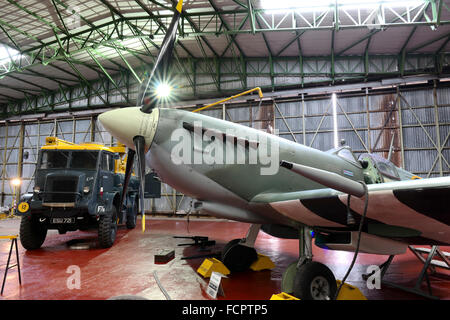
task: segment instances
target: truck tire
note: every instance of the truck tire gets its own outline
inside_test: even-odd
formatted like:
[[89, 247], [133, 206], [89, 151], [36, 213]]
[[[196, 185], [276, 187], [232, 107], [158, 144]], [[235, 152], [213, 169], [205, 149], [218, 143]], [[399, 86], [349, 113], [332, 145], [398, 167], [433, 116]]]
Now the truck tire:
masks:
[[21, 217], [20, 232], [20, 241], [23, 247], [27, 250], [34, 250], [40, 248], [44, 242], [47, 234], [47, 229], [39, 224], [32, 216], [30, 213], [28, 213]]
[[133, 203], [133, 207], [131, 211], [127, 213], [126, 221], [126, 225], [127, 229], [134, 229], [136, 226], [137, 217], [138, 209], [138, 199], [135, 199]]
[[108, 213], [100, 217], [98, 229], [98, 236], [100, 247], [104, 248], [108, 248], [112, 246], [115, 240], [117, 231], [117, 208], [113, 205], [110, 213]]

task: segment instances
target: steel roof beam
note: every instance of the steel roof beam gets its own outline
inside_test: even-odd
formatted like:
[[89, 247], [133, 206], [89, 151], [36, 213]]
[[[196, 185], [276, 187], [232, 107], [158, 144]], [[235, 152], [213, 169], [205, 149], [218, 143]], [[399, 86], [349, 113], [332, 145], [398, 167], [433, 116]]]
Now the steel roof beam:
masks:
[[[0, 93], [0, 97], [1, 96], [8, 99], [8, 101], [14, 101], [18, 99], [16, 97], [12, 97], [3, 93]], [[4, 111], [6, 111], [5, 109]]]
[[[31, 93], [29, 92], [41, 92], [41, 90], [25, 88], [20, 88], [12, 87], [12, 86], [1, 83], [0, 86], [15, 91], [19, 92], [26, 95], [29, 94]], [[32, 96], [36, 96], [35, 94], [31, 94]]]
[[[205, 37], [206, 36], [200, 36], [200, 37], [203, 41], [208, 47], [214, 55], [216, 57], [218, 57], [218, 55], [214, 48], [211, 45]], [[193, 29], [197, 32], [201, 32], [200, 30], [195, 24], [189, 16], [185, 17], [188, 22]]]
[[450, 32], [445, 33], [445, 34], [430, 40], [423, 43], [422, 44], [415, 47], [409, 50], [408, 49], [408, 53], [412, 53], [427, 46], [443, 39], [450, 36]]
[[[279, 51], [275, 56], [278, 56], [283, 52], [293, 43], [301, 36], [307, 31], [302, 31], [300, 32], [296, 32], [296, 36], [294, 37], [285, 44]], [[321, 20], [326, 14], [326, 12], [324, 12], [315, 19], [315, 23]]]
[[[134, 0], [149, 16], [149, 17], [155, 21], [158, 26], [166, 32], [168, 28], [158, 19], [155, 18], [155, 16], [152, 11], [147, 8], [140, 0]], [[184, 45], [179, 39], [177, 43], [190, 57], [194, 58], [194, 56]], [[182, 68], [185, 73], [185, 75], [190, 83], [192, 83], [193, 82], [189, 74], [187, 73], [186, 68], [185, 69], [183, 65]], [[174, 51], [174, 55], [178, 63], [179, 63], [179, 58], [177, 53], [175, 49]], [[173, 10], [173, 8], [168, 8], [168, 10]], [[159, 50], [159, 46], [156, 46], [158, 50]], [[156, 3], [160, 6], [162, 4]], [[212, 52], [215, 53], [214, 49]]]
[[[253, 8], [253, 6], [251, 0], [247, 0], [247, 4], [248, 14], [250, 18], [251, 33], [254, 34], [255, 34], [256, 30], [255, 23], [255, 14]], [[258, 24], [259, 26], [259, 23]]]
[[112, 77], [104, 68], [95, 56], [91, 51], [89, 48], [87, 51], [88, 53], [91, 57], [101, 69], [110, 81], [118, 91], [124, 98], [127, 103], [131, 103], [130, 102], [128, 98], [122, 91], [116, 83]]
[[[233, 42], [238, 49], [241, 55], [245, 57], [245, 53], [244, 52], [238, 44], [236, 39], [237, 35], [231, 35], [231, 42]], [[232, 29], [230, 27], [228, 24], [224, 18], [223, 19], [222, 15], [219, 15], [219, 18], [224, 26], [228, 31]], [[208, 0], [210, 4], [216, 12], [218, 12], [220, 11], [218, 7], [216, 6], [212, 0]], [[224, 54], [220, 55], [223, 56], [223, 55]], [[224, 52], [226, 52], [225, 50]], [[228, 49], [228, 46], [227, 47]]]
[[[238, 27], [238, 30], [241, 30], [245, 24], [247, 20], [249, 17], [248, 13], [244, 19], [243, 19]], [[220, 56], [221, 57], [223, 57], [230, 47], [232, 43], [232, 41], [230, 41], [227, 45], [226, 47]], [[237, 36], [237, 34], [233, 34], [235, 35], [230, 35], [234, 40]], [[244, 54], [243, 56], [245, 56]], [[237, 45], [237, 42], [236, 43]]]

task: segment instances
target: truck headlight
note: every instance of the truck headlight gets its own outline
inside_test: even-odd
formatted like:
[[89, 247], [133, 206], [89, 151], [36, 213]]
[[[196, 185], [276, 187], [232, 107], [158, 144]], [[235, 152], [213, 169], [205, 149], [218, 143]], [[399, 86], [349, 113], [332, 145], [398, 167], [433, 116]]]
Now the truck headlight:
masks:
[[83, 189], [83, 192], [87, 194], [88, 192], [89, 194], [90, 188], [89, 186], [85, 186]]
[[40, 187], [39, 186], [35, 186], [33, 189], [34, 194], [35, 193], [39, 193], [40, 191]]

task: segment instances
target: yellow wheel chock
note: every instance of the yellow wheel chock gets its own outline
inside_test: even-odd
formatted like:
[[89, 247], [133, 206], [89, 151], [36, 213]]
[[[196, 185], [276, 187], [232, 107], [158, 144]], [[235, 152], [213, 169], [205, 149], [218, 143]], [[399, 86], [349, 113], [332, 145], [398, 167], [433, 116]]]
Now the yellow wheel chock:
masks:
[[[367, 300], [367, 299], [357, 287], [345, 283], [342, 287], [336, 300]], [[287, 293], [283, 292], [280, 292], [282, 293], [271, 295], [273, 296], [269, 299], [272, 300], [301, 300]], [[338, 287], [340, 286], [341, 282], [342, 281], [338, 280], [336, 282]]]
[[219, 260], [215, 258], [206, 258], [197, 270], [197, 274], [198, 273], [204, 277], [207, 278], [211, 277], [212, 272], [218, 272], [224, 275], [226, 275], [230, 274], [230, 270]]
[[254, 271], [259, 271], [264, 270], [271, 269], [275, 268], [275, 265], [268, 256], [263, 255], [258, 253], [258, 259], [249, 267]]
[[272, 300], [301, 300], [289, 294], [282, 292], [281, 293], [272, 295], [273, 296], [269, 299]]

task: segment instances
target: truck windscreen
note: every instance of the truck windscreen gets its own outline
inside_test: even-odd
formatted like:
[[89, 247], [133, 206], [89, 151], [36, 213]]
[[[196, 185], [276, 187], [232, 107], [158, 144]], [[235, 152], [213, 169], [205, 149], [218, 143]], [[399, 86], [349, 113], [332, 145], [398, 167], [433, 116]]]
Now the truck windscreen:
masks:
[[99, 152], [97, 151], [72, 151], [72, 158], [70, 167], [72, 168], [79, 169], [86, 169], [95, 170], [97, 166], [97, 161]]
[[40, 169], [57, 169], [66, 168], [69, 157], [69, 152], [67, 151], [43, 151], [40, 165]]

